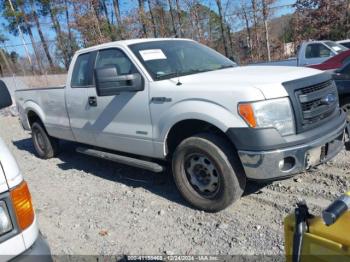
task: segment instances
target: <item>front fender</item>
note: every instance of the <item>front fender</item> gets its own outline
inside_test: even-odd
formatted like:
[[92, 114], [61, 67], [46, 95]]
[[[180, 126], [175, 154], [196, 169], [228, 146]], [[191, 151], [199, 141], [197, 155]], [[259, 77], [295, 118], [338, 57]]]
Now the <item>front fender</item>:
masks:
[[159, 119], [158, 123], [154, 123], [156, 127], [154, 131], [155, 136], [158, 141], [165, 142], [168, 134], [171, 128], [177, 123], [184, 120], [191, 120], [191, 119], [204, 121], [213, 125], [220, 129], [221, 131], [226, 132], [228, 128], [233, 127], [247, 127], [246, 123], [236, 114], [234, 114], [235, 107], [234, 104], [231, 111], [220, 105], [210, 101], [200, 100], [188, 100], [176, 103], [167, 110], [163, 112]]

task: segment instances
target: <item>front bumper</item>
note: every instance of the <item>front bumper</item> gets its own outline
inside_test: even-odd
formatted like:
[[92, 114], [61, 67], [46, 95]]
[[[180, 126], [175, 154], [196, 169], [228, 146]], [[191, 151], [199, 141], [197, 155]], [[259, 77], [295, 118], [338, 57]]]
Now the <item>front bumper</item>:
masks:
[[290, 176], [304, 171], [312, 167], [328, 161], [339, 153], [344, 146], [344, 135], [345, 123], [328, 134], [311, 142], [304, 143], [300, 145], [285, 148], [266, 151], [255, 151], [237, 150], [248, 179], [257, 180], [275, 180]]
[[48, 244], [47, 242], [39, 232], [39, 235], [37, 239], [31, 247], [27, 250], [12, 260], [10, 261], [19, 262], [51, 262], [53, 261], [51, 255], [50, 249]]

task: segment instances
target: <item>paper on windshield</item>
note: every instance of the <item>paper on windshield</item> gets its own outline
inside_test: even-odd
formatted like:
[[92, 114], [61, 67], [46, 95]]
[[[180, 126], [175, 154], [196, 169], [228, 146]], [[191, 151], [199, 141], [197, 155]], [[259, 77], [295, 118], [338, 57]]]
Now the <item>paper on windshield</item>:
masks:
[[144, 61], [155, 60], [163, 59], [167, 59], [167, 58], [161, 49], [150, 49], [146, 50], [140, 50], [139, 52], [142, 57]]
[[340, 51], [342, 49], [340, 47], [336, 46], [335, 46], [332, 48], [336, 51]]

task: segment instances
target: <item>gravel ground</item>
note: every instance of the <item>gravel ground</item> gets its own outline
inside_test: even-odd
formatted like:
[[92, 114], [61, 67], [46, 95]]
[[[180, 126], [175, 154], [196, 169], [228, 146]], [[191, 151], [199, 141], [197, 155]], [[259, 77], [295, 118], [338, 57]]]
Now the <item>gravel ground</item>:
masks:
[[298, 200], [305, 199], [314, 213], [319, 214], [320, 210], [328, 205], [330, 201], [350, 187], [349, 152], [342, 151], [333, 161], [310, 172], [285, 180], [263, 185], [251, 184], [247, 187], [245, 196], [231, 207], [219, 213], [211, 214], [197, 211], [188, 206], [178, 193], [170, 174], [157, 174], [82, 155], [75, 153], [75, 143], [62, 142], [62, 153], [56, 158], [49, 160], [42, 160], [36, 157], [29, 134], [23, 131], [16, 117], [2, 116], [0, 120], [0, 135], [5, 141], [16, 158], [25, 178], [29, 183], [41, 230], [51, 246], [52, 253], [56, 255], [71, 254], [113, 255], [118, 254], [142, 254], [146, 255], [165, 254], [269, 254], [274, 255], [283, 254], [283, 218], [291, 211]]

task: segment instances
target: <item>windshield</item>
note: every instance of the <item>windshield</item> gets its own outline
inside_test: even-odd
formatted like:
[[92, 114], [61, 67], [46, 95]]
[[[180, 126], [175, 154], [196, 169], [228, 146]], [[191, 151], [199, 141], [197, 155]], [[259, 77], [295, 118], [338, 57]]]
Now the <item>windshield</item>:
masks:
[[335, 42], [331, 41], [327, 41], [326, 43], [325, 41], [325, 44], [338, 54], [344, 51], [348, 50], [349, 49], [344, 46]]
[[236, 64], [227, 58], [215, 51], [203, 45], [192, 41], [180, 40], [165, 40], [161, 41], [155, 41], [130, 45], [129, 47], [142, 63], [155, 81], [159, 80], [168, 79], [175, 77], [210, 71], [222, 69], [236, 66]]

